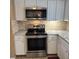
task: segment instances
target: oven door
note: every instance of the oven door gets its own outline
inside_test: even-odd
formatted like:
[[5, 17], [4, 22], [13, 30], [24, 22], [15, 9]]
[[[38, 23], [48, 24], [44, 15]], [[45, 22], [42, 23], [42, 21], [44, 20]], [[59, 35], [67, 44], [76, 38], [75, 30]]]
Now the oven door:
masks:
[[46, 48], [47, 44], [46, 46], [47, 41], [46, 38], [28, 38], [27, 41], [27, 45], [28, 51], [35, 51], [42, 50], [46, 50]]

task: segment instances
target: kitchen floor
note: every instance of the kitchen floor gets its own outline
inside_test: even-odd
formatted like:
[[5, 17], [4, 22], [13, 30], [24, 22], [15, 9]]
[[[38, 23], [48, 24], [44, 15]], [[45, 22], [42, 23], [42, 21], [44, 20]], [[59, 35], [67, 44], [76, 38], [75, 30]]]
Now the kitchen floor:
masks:
[[60, 59], [56, 56], [58, 55], [48, 55], [50, 56], [42, 57], [35, 58], [33, 57], [34, 58], [29, 58], [25, 56], [16, 56], [16, 59]]
[[16, 59], [48, 59], [48, 57], [45, 57], [33, 58], [21, 57], [16, 57]]

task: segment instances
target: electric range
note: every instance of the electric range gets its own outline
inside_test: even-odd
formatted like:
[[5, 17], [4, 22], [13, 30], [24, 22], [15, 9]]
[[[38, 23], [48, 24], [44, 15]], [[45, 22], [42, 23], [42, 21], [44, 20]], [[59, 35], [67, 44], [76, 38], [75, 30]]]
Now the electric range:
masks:
[[40, 26], [32, 28], [28, 28], [26, 33], [27, 45], [27, 56], [29, 57], [33, 56], [32, 57], [36, 56], [34, 57], [42, 56], [46, 56], [47, 54], [47, 33], [45, 32], [45, 28], [42, 24], [42, 27], [40, 24]]

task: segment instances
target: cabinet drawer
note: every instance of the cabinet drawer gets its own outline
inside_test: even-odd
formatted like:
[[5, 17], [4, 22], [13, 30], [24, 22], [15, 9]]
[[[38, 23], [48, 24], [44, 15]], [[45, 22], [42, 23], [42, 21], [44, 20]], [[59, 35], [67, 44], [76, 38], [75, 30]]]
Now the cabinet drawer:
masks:
[[25, 36], [17, 36], [16, 35], [15, 40], [22, 40], [20, 41], [25, 40]]
[[56, 40], [57, 38], [57, 36], [52, 35], [48, 35], [48, 41], [52, 40]]

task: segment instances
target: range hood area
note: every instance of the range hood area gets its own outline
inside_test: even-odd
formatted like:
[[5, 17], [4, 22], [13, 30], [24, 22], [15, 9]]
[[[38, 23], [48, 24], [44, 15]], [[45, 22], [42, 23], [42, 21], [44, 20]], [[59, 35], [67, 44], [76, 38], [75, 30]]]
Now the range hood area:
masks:
[[53, 21], [58, 20], [68, 20], [69, 16], [69, 7], [68, 6], [69, 0], [15, 0], [14, 2], [15, 12], [15, 16], [17, 21], [24, 21], [37, 19], [40, 20], [42, 19], [43, 20]]

